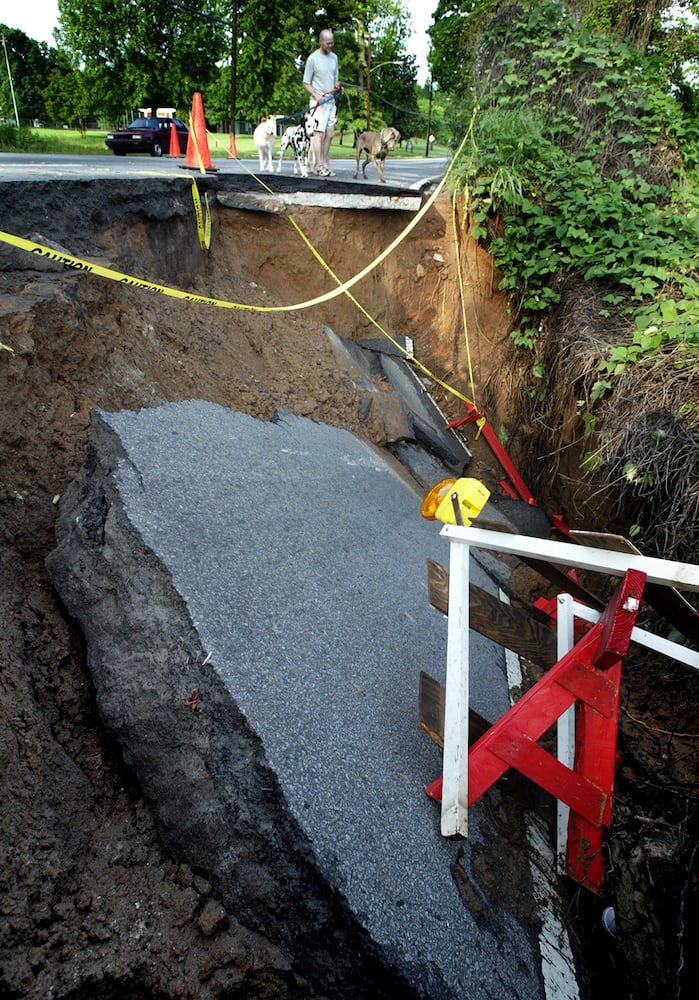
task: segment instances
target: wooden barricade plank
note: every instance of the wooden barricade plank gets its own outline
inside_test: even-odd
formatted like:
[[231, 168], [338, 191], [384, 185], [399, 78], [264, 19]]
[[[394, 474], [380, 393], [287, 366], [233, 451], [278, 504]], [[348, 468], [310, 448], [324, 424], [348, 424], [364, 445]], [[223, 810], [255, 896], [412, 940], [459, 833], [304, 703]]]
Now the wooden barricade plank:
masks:
[[557, 682], [559, 675], [567, 670], [569, 664], [576, 661], [581, 662], [597, 641], [602, 631], [602, 626], [598, 622], [579, 643], [532, 688], [521, 697], [474, 747], [470, 757], [469, 805], [473, 804], [511, 765], [509, 761], [502, 760], [493, 748], [503, 730], [520, 738], [523, 734], [535, 742], [554, 725], [562, 713], [575, 703], [577, 696]]
[[[524, 658], [546, 669], [556, 662], [556, 638], [554, 633], [531, 616], [508, 604], [504, 603], [478, 586], [470, 584], [470, 625], [481, 634], [497, 642]], [[427, 559], [428, 601], [444, 614], [448, 614], [449, 570], [434, 560]]]
[[611, 819], [613, 782], [616, 763], [618, 724], [622, 662], [621, 657], [615, 664], [605, 670], [605, 677], [614, 689], [614, 696], [607, 713], [596, 712], [584, 702], [580, 702], [576, 731], [575, 767], [578, 772], [590, 776], [594, 775], [595, 782], [608, 792], [599, 822], [592, 822], [590, 816], [571, 809], [569, 817], [565, 867], [568, 875], [580, 884], [599, 894], [601, 890], [605, 874], [605, 855], [603, 849], [603, 834]]
[[[445, 689], [437, 680], [422, 670], [419, 677], [419, 726], [439, 747], [443, 748], [444, 709]], [[516, 770], [511, 770], [495, 783], [498, 788], [525, 807], [535, 812], [551, 825], [555, 820], [555, 804], [554, 797]], [[469, 745], [475, 744], [491, 727], [492, 723], [470, 707], [469, 712]]]
[[609, 709], [610, 699], [613, 692], [613, 686], [603, 673], [590, 671], [587, 665], [576, 659], [568, 663], [567, 667], [561, 670], [556, 682], [566, 689], [577, 699], [582, 700], [604, 715]]
[[515, 769], [564, 802], [573, 810], [595, 825], [601, 824], [608, 798], [607, 793], [592, 781], [583, 777], [557, 760], [536, 742], [525, 734], [520, 734], [516, 739], [506, 733], [491, 743], [491, 752]]

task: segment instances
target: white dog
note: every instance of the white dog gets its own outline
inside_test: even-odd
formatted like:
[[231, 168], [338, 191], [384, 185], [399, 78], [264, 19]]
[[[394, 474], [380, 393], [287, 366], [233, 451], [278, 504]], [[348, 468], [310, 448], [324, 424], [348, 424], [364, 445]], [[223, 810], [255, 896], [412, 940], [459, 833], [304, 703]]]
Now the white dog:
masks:
[[279, 115], [273, 115], [263, 119], [255, 128], [253, 136], [259, 159], [259, 167], [261, 173], [265, 171], [274, 172], [273, 162], [275, 149], [276, 135], [276, 121]]
[[308, 171], [308, 162], [311, 145], [311, 138], [317, 126], [317, 119], [307, 111], [304, 116], [304, 121], [298, 125], [287, 128], [282, 138], [279, 157], [277, 172], [281, 171], [282, 161], [287, 148], [291, 146], [294, 153], [293, 172], [297, 174], [297, 163], [301, 176], [307, 177]]

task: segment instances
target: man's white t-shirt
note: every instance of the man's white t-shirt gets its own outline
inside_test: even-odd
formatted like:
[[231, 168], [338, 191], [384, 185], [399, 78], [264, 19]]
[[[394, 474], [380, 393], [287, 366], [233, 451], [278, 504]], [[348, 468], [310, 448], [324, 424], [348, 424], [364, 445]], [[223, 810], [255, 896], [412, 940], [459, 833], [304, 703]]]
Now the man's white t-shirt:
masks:
[[338, 81], [339, 70], [337, 57], [333, 51], [325, 55], [319, 50], [315, 50], [308, 58], [305, 65], [303, 83], [310, 83], [315, 93], [329, 94], [334, 91]]

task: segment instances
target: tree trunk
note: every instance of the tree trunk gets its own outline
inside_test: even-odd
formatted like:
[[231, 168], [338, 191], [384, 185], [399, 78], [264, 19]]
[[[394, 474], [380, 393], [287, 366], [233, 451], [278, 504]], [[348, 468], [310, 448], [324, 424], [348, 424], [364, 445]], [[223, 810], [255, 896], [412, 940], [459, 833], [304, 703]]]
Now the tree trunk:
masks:
[[656, 18], [662, 11], [672, 6], [671, 0], [572, 0], [567, 6], [570, 12], [581, 21], [584, 17], [605, 34], [617, 34], [628, 41], [640, 50], [644, 50], [647, 46], [652, 34]]

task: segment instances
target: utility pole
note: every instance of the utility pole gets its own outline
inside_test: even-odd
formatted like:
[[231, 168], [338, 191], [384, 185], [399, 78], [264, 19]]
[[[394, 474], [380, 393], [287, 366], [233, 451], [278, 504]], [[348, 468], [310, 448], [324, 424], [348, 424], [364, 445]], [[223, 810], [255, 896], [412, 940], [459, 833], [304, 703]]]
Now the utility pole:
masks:
[[370, 130], [370, 117], [371, 73], [371, 37], [369, 32], [367, 32], [367, 75], [366, 98], [366, 131]]
[[237, 112], [237, 8], [237, 0], [233, 0], [231, 15], [231, 88], [230, 111], [230, 135], [229, 158], [238, 158], [235, 136], [235, 132]]
[[15, 122], [17, 128], [20, 128], [19, 115], [16, 100], [11, 70], [7, 48], [5, 35], [3, 33], [2, 38], [2, 42], [4, 51], [7, 70], [9, 81], [12, 100], [14, 110]]
[[431, 130], [432, 103], [433, 95], [433, 86], [432, 79], [431, 76], [428, 84], [429, 88], [428, 94], [429, 98], [427, 124], [427, 135], [425, 156], [429, 157], [430, 150]]

